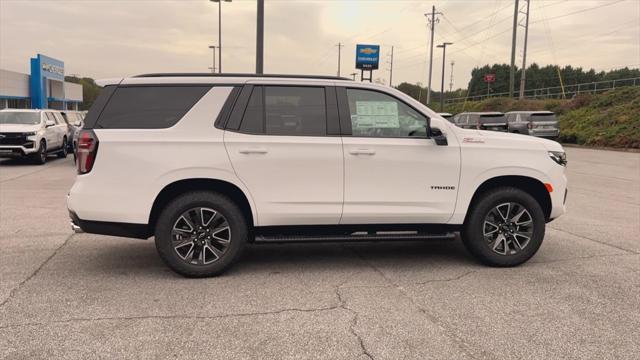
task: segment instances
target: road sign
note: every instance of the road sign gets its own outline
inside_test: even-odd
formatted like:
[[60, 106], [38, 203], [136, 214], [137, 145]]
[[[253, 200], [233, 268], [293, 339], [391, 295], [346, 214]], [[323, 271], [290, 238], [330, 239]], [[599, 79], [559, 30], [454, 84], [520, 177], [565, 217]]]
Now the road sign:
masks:
[[356, 68], [364, 70], [373, 70], [378, 69], [379, 61], [379, 55], [380, 49], [379, 45], [371, 45], [358, 44], [356, 47]]
[[484, 77], [484, 82], [489, 83], [495, 82], [496, 80], [496, 75], [494, 74], [485, 74]]

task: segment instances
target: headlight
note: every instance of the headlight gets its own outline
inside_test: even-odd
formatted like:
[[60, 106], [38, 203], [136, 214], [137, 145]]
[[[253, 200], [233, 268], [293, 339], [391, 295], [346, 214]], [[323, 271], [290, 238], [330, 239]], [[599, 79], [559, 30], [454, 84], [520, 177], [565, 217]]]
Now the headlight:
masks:
[[548, 153], [551, 159], [558, 164], [562, 166], [566, 166], [567, 162], [566, 153], [564, 152], [549, 151]]

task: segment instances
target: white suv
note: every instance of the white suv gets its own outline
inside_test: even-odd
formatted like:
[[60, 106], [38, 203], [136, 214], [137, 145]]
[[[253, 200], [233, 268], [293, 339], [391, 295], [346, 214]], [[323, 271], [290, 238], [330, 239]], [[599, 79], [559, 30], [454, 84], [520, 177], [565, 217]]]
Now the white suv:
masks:
[[68, 144], [68, 126], [60, 112], [56, 110], [0, 109], [0, 157], [29, 157], [38, 164], [45, 164], [48, 153], [57, 153], [59, 157], [63, 158], [67, 156]]
[[153, 74], [102, 82], [106, 85], [88, 114], [78, 142], [78, 176], [68, 196], [68, 206], [75, 231], [140, 238], [155, 236], [156, 249], [166, 264], [181, 275], [197, 277], [218, 274], [236, 260], [247, 242], [408, 240], [448, 237], [459, 231], [468, 250], [486, 265], [513, 266], [527, 261], [541, 247], [546, 223], [564, 214], [567, 183], [565, 175], [566, 157], [561, 145], [553, 141], [510, 134], [458, 128], [412, 98], [392, 88], [331, 77], [178, 74]]

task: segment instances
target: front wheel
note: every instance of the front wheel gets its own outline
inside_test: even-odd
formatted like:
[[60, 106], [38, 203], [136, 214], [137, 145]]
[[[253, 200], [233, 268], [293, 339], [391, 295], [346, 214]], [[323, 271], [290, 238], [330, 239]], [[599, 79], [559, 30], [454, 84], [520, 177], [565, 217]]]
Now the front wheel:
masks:
[[67, 137], [63, 138], [62, 148], [60, 150], [57, 155], [58, 155], [59, 158], [66, 158], [68, 153], [68, 150]]
[[186, 277], [207, 277], [219, 274], [231, 266], [239, 257], [246, 244], [248, 235], [248, 226], [241, 210], [235, 203], [223, 195], [211, 192], [198, 191], [185, 194], [180, 196], [168, 204], [159, 217], [157, 223], [155, 233], [155, 241], [157, 250], [161, 258], [172, 270]]
[[37, 152], [32, 155], [32, 160], [33, 160], [35, 164], [42, 165], [46, 163], [47, 157], [47, 152], [46, 141], [41, 139], [39, 148]]
[[471, 209], [463, 230], [462, 237], [463, 242], [468, 251], [481, 262], [490, 266], [503, 267], [517, 266], [527, 261], [537, 252], [541, 245], [545, 234], [545, 216], [539, 203], [530, 194], [515, 188], [505, 187], [492, 190], [481, 197]]

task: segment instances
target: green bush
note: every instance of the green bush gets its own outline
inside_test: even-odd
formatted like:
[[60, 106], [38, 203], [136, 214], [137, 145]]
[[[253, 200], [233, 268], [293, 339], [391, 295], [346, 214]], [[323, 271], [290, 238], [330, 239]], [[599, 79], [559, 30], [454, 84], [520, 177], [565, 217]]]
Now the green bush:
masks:
[[504, 98], [491, 98], [482, 101], [448, 105], [444, 110], [453, 114], [465, 111], [499, 111], [504, 112], [516, 110], [546, 110], [553, 111], [558, 117], [561, 131], [559, 141], [591, 146], [600, 146], [624, 148], [640, 148], [640, 87], [624, 87], [596, 95], [588, 94], [581, 94], [570, 100], [551, 99], [547, 100], [519, 100]]

